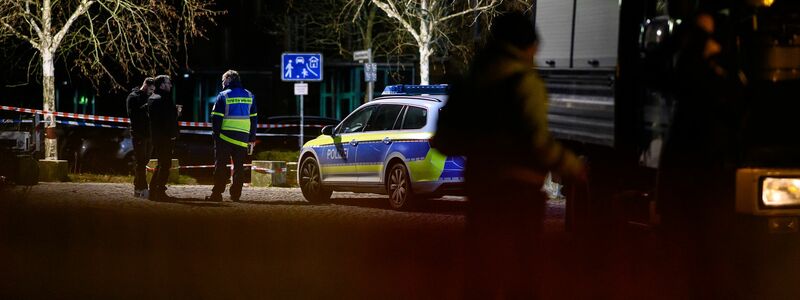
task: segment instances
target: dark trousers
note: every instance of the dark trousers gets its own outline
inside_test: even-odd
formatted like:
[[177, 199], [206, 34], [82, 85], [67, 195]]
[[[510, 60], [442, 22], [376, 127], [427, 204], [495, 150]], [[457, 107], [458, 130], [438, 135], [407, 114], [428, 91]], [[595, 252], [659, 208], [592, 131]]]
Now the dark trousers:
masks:
[[166, 189], [166, 184], [168, 180], [171, 167], [172, 167], [171, 162], [173, 154], [174, 142], [173, 140], [157, 139], [153, 139], [153, 151], [155, 158], [159, 161], [156, 167], [152, 178], [150, 182], [150, 193], [163, 193]]
[[[735, 183], [734, 171], [711, 165], [704, 165], [700, 162], [681, 164], [670, 161], [659, 170], [658, 200], [662, 221], [661, 228], [666, 235], [674, 263], [670, 266], [680, 273], [675, 277], [684, 280], [689, 290], [689, 297], [693, 299], [741, 299], [760, 298], [748, 294], [753, 287], [752, 283], [756, 281], [755, 274], [747, 262], [751, 255], [745, 255], [752, 244], [761, 249], [762, 243], [747, 243], [749, 230], [745, 227], [739, 227], [734, 209]], [[692, 174], [704, 174], [701, 176], [692, 176]]]
[[247, 148], [235, 145], [217, 138], [214, 138], [215, 152], [214, 186], [212, 190], [213, 193], [221, 194], [225, 189], [230, 173], [230, 169], [227, 165], [232, 159], [234, 168], [233, 175], [233, 180], [229, 191], [231, 196], [236, 198], [240, 197], [243, 185], [244, 175], [243, 166], [245, 158], [247, 154]]
[[146, 178], [146, 168], [152, 153], [152, 140], [148, 137], [133, 136], [132, 140], [134, 155], [134, 186], [135, 190], [148, 189], [148, 184]]
[[504, 182], [500, 183], [481, 182], [466, 178], [468, 205], [466, 217], [466, 283], [465, 297], [469, 299], [495, 299], [504, 297], [508, 299], [531, 299], [536, 297], [537, 278], [535, 269], [540, 251], [539, 239], [545, 214], [546, 196], [539, 187], [529, 183]]

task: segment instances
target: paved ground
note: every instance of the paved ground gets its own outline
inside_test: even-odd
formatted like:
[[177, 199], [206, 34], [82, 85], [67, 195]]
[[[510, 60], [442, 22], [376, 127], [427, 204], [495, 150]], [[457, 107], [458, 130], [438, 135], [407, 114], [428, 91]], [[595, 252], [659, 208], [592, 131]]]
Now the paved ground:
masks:
[[[168, 193], [182, 199], [175, 203], [157, 203], [133, 198], [130, 184], [44, 183], [30, 188], [17, 187], [3, 192], [0, 203], [0, 295], [28, 298], [285, 298], [462, 299], [464, 200], [458, 196], [427, 202], [414, 212], [397, 212], [388, 209], [385, 196], [369, 194], [334, 193], [332, 204], [311, 205], [304, 201], [298, 188], [245, 188], [241, 203], [213, 203], [200, 201], [210, 190], [210, 186], [172, 186]], [[665, 286], [661, 276], [655, 276], [650, 265], [644, 264], [640, 254], [652, 250], [644, 247], [616, 247], [611, 251], [596, 251], [604, 245], [576, 241], [563, 230], [563, 202], [551, 200], [546, 221], [541, 290], [542, 299], [586, 299], [655, 298], [672, 299], [681, 295], [681, 287]], [[646, 242], [651, 236], [643, 234], [635, 238]]]

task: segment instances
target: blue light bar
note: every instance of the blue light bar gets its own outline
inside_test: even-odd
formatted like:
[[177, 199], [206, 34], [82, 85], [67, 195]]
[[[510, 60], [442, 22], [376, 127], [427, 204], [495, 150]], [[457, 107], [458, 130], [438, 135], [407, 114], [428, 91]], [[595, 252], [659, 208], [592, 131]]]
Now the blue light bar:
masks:
[[426, 85], [404, 85], [392, 85], [386, 86], [381, 95], [420, 95], [424, 94], [431, 95], [447, 95], [448, 89], [448, 84]]

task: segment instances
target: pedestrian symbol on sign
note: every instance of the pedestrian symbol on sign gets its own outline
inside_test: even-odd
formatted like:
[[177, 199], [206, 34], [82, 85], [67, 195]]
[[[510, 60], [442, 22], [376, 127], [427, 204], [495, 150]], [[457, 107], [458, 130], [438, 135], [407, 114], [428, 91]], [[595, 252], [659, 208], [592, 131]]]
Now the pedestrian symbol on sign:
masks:
[[284, 78], [291, 78], [292, 76], [292, 71], [293, 69], [292, 62], [293, 61], [289, 60], [289, 64], [287, 64], [285, 68], [286, 72], [284, 74]]

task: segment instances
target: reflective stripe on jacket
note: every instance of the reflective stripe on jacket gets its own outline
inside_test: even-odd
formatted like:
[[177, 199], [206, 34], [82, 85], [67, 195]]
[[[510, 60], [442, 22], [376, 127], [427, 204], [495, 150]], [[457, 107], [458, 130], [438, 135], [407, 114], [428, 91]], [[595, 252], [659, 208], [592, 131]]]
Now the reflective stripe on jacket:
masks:
[[221, 139], [232, 144], [244, 147], [247, 147], [247, 143], [255, 140], [255, 132], [257, 121], [257, 110], [253, 94], [249, 91], [238, 86], [229, 86], [218, 95], [212, 114], [212, 123], [214, 133]]

